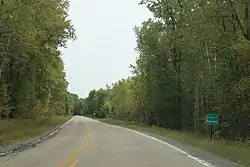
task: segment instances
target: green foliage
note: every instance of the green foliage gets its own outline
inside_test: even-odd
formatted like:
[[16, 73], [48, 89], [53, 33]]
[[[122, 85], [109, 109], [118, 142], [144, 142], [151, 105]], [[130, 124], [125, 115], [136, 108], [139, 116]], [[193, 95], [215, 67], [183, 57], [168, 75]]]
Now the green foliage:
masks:
[[102, 118], [106, 118], [104, 117], [111, 118], [115, 118], [115, 113], [113, 111], [112, 106], [110, 101], [106, 100], [102, 106], [101, 107]]
[[59, 47], [66, 47], [67, 40], [74, 40], [75, 36], [74, 29], [70, 21], [67, 17], [67, 12], [69, 5], [68, 0], [58, 0], [54, 1], [46, 0], [9, 0], [1, 2], [0, 23], [1, 21], [0, 32], [0, 95], [1, 99], [0, 106], [0, 118], [4, 119], [15, 118], [33, 118], [44, 123], [48, 122], [53, 114], [63, 115], [68, 114], [70, 110], [66, 111], [67, 105], [75, 105], [69, 103], [68, 99], [71, 95], [67, 91], [67, 83], [65, 76], [64, 68]]
[[9, 97], [7, 93], [7, 90], [5, 85], [1, 85], [0, 88], [0, 118], [5, 118], [9, 117], [10, 114], [10, 110], [8, 102], [9, 102]]

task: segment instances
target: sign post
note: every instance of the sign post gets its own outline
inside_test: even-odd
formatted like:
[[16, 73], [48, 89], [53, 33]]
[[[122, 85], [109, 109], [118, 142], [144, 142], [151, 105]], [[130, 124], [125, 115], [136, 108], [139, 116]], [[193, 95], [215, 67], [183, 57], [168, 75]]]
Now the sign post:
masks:
[[218, 120], [218, 114], [206, 114], [206, 125], [210, 125], [210, 136], [212, 140], [213, 131], [212, 126], [214, 125], [218, 125], [219, 121]]

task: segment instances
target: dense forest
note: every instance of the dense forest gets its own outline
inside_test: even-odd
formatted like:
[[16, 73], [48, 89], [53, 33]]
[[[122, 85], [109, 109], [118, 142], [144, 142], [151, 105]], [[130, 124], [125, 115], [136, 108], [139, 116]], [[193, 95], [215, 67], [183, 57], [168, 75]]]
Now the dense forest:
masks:
[[78, 96], [67, 91], [68, 84], [65, 78], [64, 65], [61, 57], [60, 48], [66, 47], [67, 40], [75, 40], [75, 31], [67, 15], [69, 4], [68, 0], [1, 0], [0, 5], [0, 119], [33, 119], [44, 122], [49, 121], [52, 115], [65, 115], [70, 113], [78, 99]]
[[250, 35], [250, 1], [246, 0], [194, 0], [190, 1], [182, 0], [143, 0], [139, 5], [145, 5], [149, 11], [153, 13], [153, 17], [145, 21], [141, 25], [134, 28], [137, 39], [137, 47], [138, 55], [135, 65], [130, 65], [133, 74], [131, 77], [121, 80], [104, 89], [92, 90], [86, 99], [81, 100], [75, 109], [75, 114], [94, 115], [99, 118], [111, 118], [141, 123], [149, 125], [155, 125], [176, 130], [187, 130], [204, 133], [208, 130], [205, 124], [205, 113], [218, 113], [220, 121], [215, 132], [219, 138], [245, 140], [250, 137]]

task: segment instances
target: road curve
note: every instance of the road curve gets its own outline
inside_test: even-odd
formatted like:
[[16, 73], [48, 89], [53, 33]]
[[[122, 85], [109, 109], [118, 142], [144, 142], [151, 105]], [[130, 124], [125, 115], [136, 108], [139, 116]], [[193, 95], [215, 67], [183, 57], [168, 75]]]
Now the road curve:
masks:
[[75, 116], [70, 123], [67, 124], [60, 132], [57, 136], [45, 142], [40, 144], [36, 147], [16, 154], [0, 158], [0, 166], [3, 167], [151, 167], [155, 166], [160, 167], [205, 167], [202, 164], [179, 151], [162, 143], [134, 132], [106, 125], [96, 121], [80, 116]]

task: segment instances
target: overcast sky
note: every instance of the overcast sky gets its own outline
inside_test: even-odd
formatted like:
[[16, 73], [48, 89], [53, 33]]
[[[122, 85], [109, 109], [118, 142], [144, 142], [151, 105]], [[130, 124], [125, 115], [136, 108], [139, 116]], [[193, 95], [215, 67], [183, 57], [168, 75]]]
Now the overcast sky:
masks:
[[137, 54], [134, 49], [136, 46], [136, 39], [132, 28], [136, 25], [140, 25], [142, 21], [147, 20], [151, 15], [147, 9], [142, 6], [138, 6], [138, 0], [70, 0], [70, 9], [69, 14], [73, 24], [76, 29], [77, 40], [68, 44], [68, 48], [62, 50], [66, 73], [66, 77], [69, 84], [68, 90], [71, 92], [76, 93], [81, 97], [86, 97], [90, 90], [103, 87], [107, 84], [110, 84], [120, 79], [131, 75], [129, 67], [129, 64], [134, 64]]

